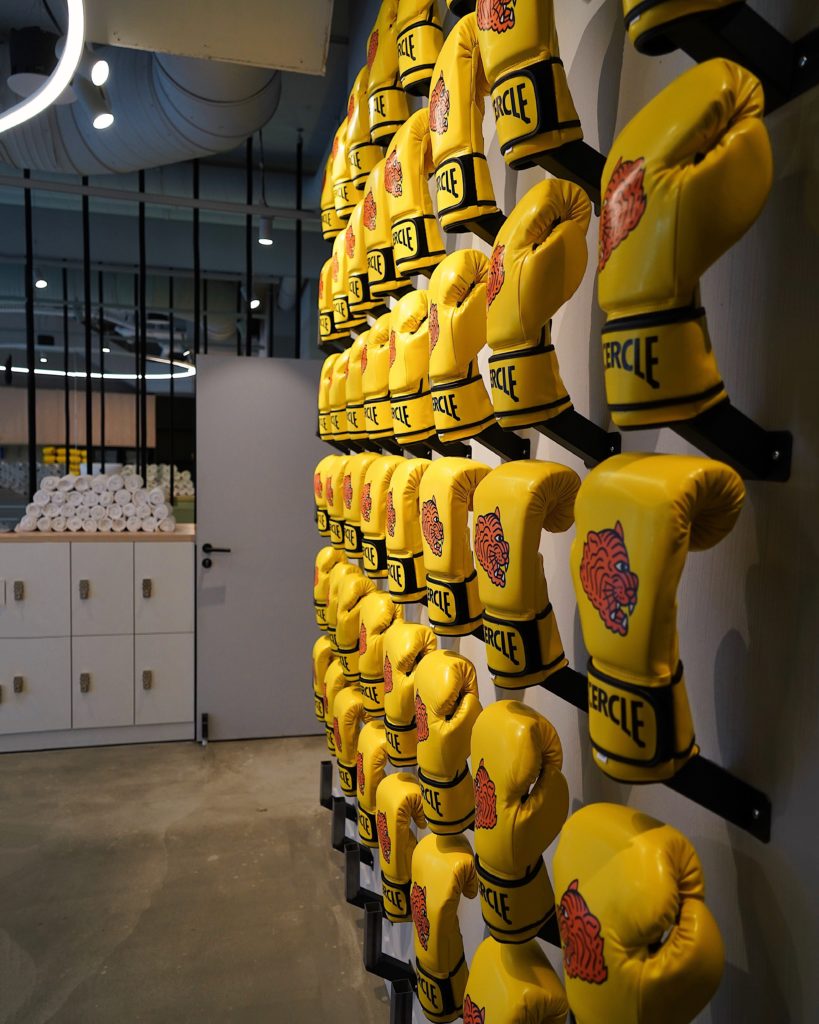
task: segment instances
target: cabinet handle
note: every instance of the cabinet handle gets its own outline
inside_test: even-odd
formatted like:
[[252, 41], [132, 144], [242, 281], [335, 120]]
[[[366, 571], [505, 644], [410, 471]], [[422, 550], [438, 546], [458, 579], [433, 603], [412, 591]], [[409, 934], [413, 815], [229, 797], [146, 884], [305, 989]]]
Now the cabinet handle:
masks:
[[152, 594], [152, 580], [149, 578], [143, 578], [142, 583], [142, 594], [143, 598], [147, 599], [151, 598]]
[[24, 599], [25, 591], [24, 582], [21, 580], [15, 580], [13, 583], [13, 596], [15, 601], [21, 601]]
[[153, 678], [152, 677], [152, 672], [149, 668], [142, 671], [142, 685], [144, 690], [150, 690], [152, 687]]
[[23, 692], [24, 682], [24, 676], [18, 675], [13, 677], [13, 690], [15, 694], [19, 694]]
[[81, 600], [88, 600], [90, 593], [90, 581], [86, 579], [81, 579], [79, 582], [79, 596]]
[[90, 673], [86, 672], [81, 672], [79, 678], [80, 692], [84, 694], [88, 693], [90, 689], [90, 684], [91, 680]]

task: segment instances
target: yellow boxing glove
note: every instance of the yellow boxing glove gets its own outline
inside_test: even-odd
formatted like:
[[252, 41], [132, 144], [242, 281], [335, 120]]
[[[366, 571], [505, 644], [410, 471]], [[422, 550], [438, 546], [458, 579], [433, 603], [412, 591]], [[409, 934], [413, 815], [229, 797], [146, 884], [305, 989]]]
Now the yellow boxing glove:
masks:
[[320, 210], [323, 238], [327, 241], [332, 241], [343, 227], [343, 223], [338, 216], [335, 206], [333, 167], [337, 145], [337, 132], [330, 153], [328, 157], [322, 182], [320, 202]]
[[318, 531], [321, 536], [329, 537], [329, 521], [327, 511], [326, 499], [324, 493], [324, 481], [328, 470], [335, 456], [329, 455], [319, 461], [314, 470], [313, 481], [314, 497], [316, 512], [316, 522]]
[[[314, 574], [314, 604], [316, 623], [323, 632], [327, 632], [327, 607], [329, 595], [330, 573], [333, 567], [338, 564], [348, 562], [345, 553], [328, 545], [320, 549], [315, 559]], [[319, 673], [320, 678], [324, 673]]]
[[362, 845], [372, 848], [378, 847], [376, 819], [376, 795], [378, 786], [385, 776], [387, 760], [386, 751], [386, 737], [383, 721], [370, 721], [365, 724], [358, 736], [357, 773], [358, 826], [359, 838]]
[[426, 589], [419, 508], [419, 488], [423, 476], [432, 464], [428, 459], [405, 459], [396, 468], [392, 476], [386, 498], [386, 541], [389, 590], [395, 602], [409, 603], [421, 600], [426, 595]]
[[399, 0], [396, 26], [399, 75], [402, 87], [409, 94], [427, 97], [431, 75], [443, 42], [443, 31], [438, 8], [438, 0]]
[[399, 443], [410, 443], [423, 440], [434, 434], [432, 399], [429, 387], [429, 351], [428, 294], [426, 290], [413, 290], [399, 300], [393, 308], [390, 318], [389, 361], [389, 383], [394, 434]]
[[319, 311], [319, 332], [320, 344], [336, 340], [346, 340], [349, 336], [349, 331], [336, 328], [333, 305], [332, 282], [332, 257], [323, 264], [319, 279], [318, 291], [319, 295], [318, 307]]
[[336, 328], [346, 331], [366, 329], [366, 318], [360, 314], [352, 314], [349, 308], [348, 289], [348, 253], [352, 248], [352, 242], [347, 227], [336, 236], [333, 245], [333, 251], [331, 264], [332, 278], [333, 305]]
[[361, 603], [358, 645], [359, 659], [358, 663], [360, 682], [366, 712], [372, 717], [383, 718], [385, 713], [384, 702], [384, 636], [395, 621], [403, 621], [403, 608], [395, 603], [386, 591], [376, 591], [367, 595]]
[[436, 638], [429, 628], [420, 624], [397, 621], [386, 631], [383, 644], [384, 660], [383, 672], [384, 688], [385, 725], [387, 738], [387, 755], [391, 763], [398, 767], [415, 766], [417, 756], [417, 740], [415, 698], [415, 676], [419, 663], [436, 648]]
[[386, 455], [379, 458], [371, 465], [367, 472], [361, 498], [361, 520], [363, 539], [363, 558], [362, 562], [365, 573], [372, 579], [387, 577], [386, 523], [386, 496], [394, 471], [404, 460], [399, 456]]
[[479, 945], [471, 964], [463, 1006], [463, 1024], [566, 1024], [569, 1008], [564, 988], [538, 942], [534, 940], [512, 945], [498, 942], [489, 936]]
[[364, 408], [366, 429], [370, 439], [389, 438], [393, 437], [393, 431], [389, 389], [389, 360], [390, 312], [381, 316], [367, 334], [367, 343], [362, 359], [362, 382], [364, 397]]
[[329, 386], [330, 434], [333, 440], [343, 441], [349, 439], [349, 432], [346, 407], [346, 384], [350, 349], [338, 354], [332, 366], [332, 373]]
[[352, 185], [351, 174], [347, 154], [347, 139], [348, 119], [345, 117], [338, 129], [334, 143], [334, 154], [332, 168], [334, 201], [337, 215], [342, 225], [346, 225], [354, 205], [357, 200], [356, 191]]
[[336, 657], [328, 637], [323, 635], [317, 639], [314, 645], [312, 655], [312, 685], [314, 700], [314, 714], [323, 727], [324, 723], [324, 677], [329, 666]]
[[322, 440], [329, 440], [335, 433], [331, 419], [330, 390], [332, 382], [334, 365], [338, 358], [338, 354], [332, 354], [325, 359], [323, 363], [320, 378], [318, 396], [318, 425], [319, 435]]
[[367, 92], [369, 79], [369, 70], [365, 64], [356, 77], [348, 100], [347, 133], [347, 156], [351, 181], [354, 189], [360, 193], [364, 188], [367, 179], [373, 168], [384, 156], [382, 148], [371, 141]]
[[350, 456], [347, 460], [343, 483], [344, 549], [348, 557], [359, 559], [362, 557], [361, 500], [367, 471], [380, 456], [371, 452], [361, 452]]
[[367, 44], [368, 98], [371, 141], [385, 147], [409, 113], [406, 95], [399, 83], [398, 58], [396, 31], [396, 22], [398, 11], [398, 0], [383, 0]]
[[363, 198], [355, 207], [351, 215], [346, 231], [345, 243], [347, 259], [347, 274], [348, 304], [351, 315], [373, 314], [382, 312], [385, 304], [382, 299], [371, 295], [368, 274], [368, 261], [363, 220]]
[[367, 268], [371, 296], [378, 297], [400, 293], [411, 286], [411, 282], [396, 272], [392, 243], [392, 234], [384, 178], [385, 160], [380, 160], [367, 180], [362, 211], [362, 221], [367, 252]]
[[413, 823], [419, 828], [424, 828], [425, 824], [419, 788], [414, 776], [404, 771], [385, 776], [376, 793], [376, 822], [379, 844], [384, 912], [388, 920], [394, 923], [411, 920], [410, 903], [411, 869], [412, 857], [417, 841], [412, 828]]
[[366, 439], [367, 435], [364, 413], [364, 408], [362, 374], [362, 360], [366, 345], [368, 331], [363, 331], [348, 349], [348, 367], [345, 387], [348, 434], [350, 440], [359, 441]]
[[622, 0], [625, 24], [630, 40], [638, 51], [647, 55], [656, 56], [668, 53], [674, 50], [676, 46], [667, 34], [669, 29], [673, 29], [679, 22], [730, 6], [736, 6], [739, 0]]

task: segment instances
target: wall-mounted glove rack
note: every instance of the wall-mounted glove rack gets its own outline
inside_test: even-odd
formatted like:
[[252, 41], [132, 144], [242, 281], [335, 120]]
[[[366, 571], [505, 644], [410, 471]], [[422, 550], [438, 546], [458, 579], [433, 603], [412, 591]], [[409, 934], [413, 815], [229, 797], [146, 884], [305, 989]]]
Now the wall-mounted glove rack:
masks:
[[475, 441], [487, 448], [504, 461], [516, 461], [530, 458], [530, 441], [510, 431], [504, 430], [498, 423], [492, 423], [473, 438]]
[[320, 806], [326, 809], [332, 810], [332, 764], [330, 760], [324, 760], [320, 762], [320, 776], [319, 799]]
[[488, 244], [493, 245], [497, 235], [507, 218], [502, 213], [498, 212], [493, 214], [489, 214], [467, 221], [456, 231], [447, 232], [453, 234], [471, 232]]
[[[414, 991], [416, 981], [414, 969], [411, 964], [386, 954], [382, 950], [382, 929], [383, 907], [381, 902], [374, 901], [364, 906], [364, 925], [363, 954], [364, 966], [367, 971], [394, 984], [403, 981], [410, 985], [410, 991]], [[400, 1020], [411, 1021], [411, 1016]], [[410, 1012], [412, 1004], [410, 1000]]]
[[551, 916], [538, 933], [537, 937], [546, 942], [557, 947], [559, 950], [561, 947], [561, 943], [556, 913]]
[[343, 352], [351, 346], [354, 340], [351, 336], [345, 339], [336, 339], [318, 342], [320, 351], [328, 355], [333, 354], [339, 354]]
[[572, 408], [550, 419], [534, 425], [533, 429], [554, 441], [581, 459], [586, 467], [590, 468], [621, 451], [621, 435], [617, 432], [608, 432]]
[[[766, 843], [770, 841], [771, 827], [771, 802], [765, 794], [734, 776], [725, 769], [699, 754], [693, 757], [671, 778], [662, 783], [694, 802]], [[553, 674], [541, 686], [569, 703], [588, 714], [588, 690], [587, 677], [568, 667]]]
[[342, 797], [332, 797], [331, 846], [336, 851], [343, 852], [346, 837], [345, 832], [345, 822], [349, 820], [357, 824], [357, 814], [355, 808]]
[[[585, 190], [594, 207], [595, 212], [599, 215], [601, 196], [601, 180], [606, 157], [582, 140], [578, 140], [554, 149], [537, 158], [535, 162], [555, 177], [573, 182]], [[528, 164], [517, 164], [514, 169], [521, 169]]]
[[413, 457], [429, 459], [432, 451], [443, 456], [450, 456], [468, 458], [472, 455], [470, 446], [461, 442], [443, 442], [435, 436], [416, 442], [404, 443], [400, 446]]
[[[362, 887], [360, 883], [360, 863], [367, 863], [372, 868], [374, 861], [372, 851], [353, 840], [346, 839], [343, 846], [343, 850], [345, 861], [345, 898], [347, 903], [363, 909], [367, 903], [378, 902], [383, 903], [380, 895]], [[365, 858], [364, 853], [369, 854], [369, 863]]]

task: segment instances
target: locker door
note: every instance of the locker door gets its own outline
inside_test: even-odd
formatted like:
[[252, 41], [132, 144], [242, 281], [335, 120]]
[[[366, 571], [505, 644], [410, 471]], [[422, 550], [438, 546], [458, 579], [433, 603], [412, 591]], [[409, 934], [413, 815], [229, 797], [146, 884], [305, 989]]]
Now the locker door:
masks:
[[6, 734], [69, 729], [71, 725], [71, 640], [67, 637], [40, 639], [4, 639], [0, 645], [0, 734]]
[[70, 636], [70, 555], [68, 542], [35, 542], [5, 543], [0, 546], [0, 637]]
[[72, 644], [72, 728], [93, 728], [132, 725], [134, 721], [133, 682], [133, 636], [73, 637]]
[[83, 542], [71, 545], [71, 582], [72, 632], [74, 636], [109, 635], [133, 633], [133, 544], [125, 542]]
[[135, 725], [189, 722], [193, 725], [194, 667], [194, 639], [191, 633], [179, 634], [145, 635], [136, 636], [134, 661]]
[[139, 634], [176, 633], [194, 632], [194, 544], [178, 542], [140, 542], [134, 544], [134, 610], [135, 632]]

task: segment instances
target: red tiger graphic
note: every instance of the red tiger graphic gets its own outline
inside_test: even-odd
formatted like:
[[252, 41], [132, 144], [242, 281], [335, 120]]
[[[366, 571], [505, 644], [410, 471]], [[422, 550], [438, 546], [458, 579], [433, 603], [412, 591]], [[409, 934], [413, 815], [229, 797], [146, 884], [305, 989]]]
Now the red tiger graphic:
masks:
[[589, 532], [584, 543], [579, 570], [580, 579], [584, 592], [596, 610], [607, 629], [622, 636], [628, 635], [630, 617], [636, 608], [639, 577], [631, 571], [622, 525], [618, 520], [613, 529]]
[[343, 498], [344, 506], [348, 511], [351, 510], [353, 493], [352, 490], [351, 474], [346, 474], [343, 479]]
[[439, 330], [438, 307], [437, 303], [431, 303], [429, 307], [428, 323], [429, 329], [430, 355], [437, 344], [439, 336]]
[[369, 71], [371, 69], [377, 52], [379, 39], [379, 32], [376, 28], [372, 33], [368, 41], [367, 56], [367, 65]]
[[386, 497], [386, 525], [387, 533], [391, 538], [395, 536], [396, 517], [396, 513], [393, 500], [393, 492], [389, 490]]
[[337, 717], [333, 720], [333, 729], [335, 746], [336, 756], [340, 755], [342, 748], [342, 744], [340, 732], [339, 721]]
[[332, 506], [334, 503], [334, 495], [332, 483], [332, 478], [328, 476], [325, 482], [325, 498], [328, 506]]
[[351, 94], [348, 100], [348, 104], [347, 113], [348, 120], [352, 119], [355, 106], [355, 98], [354, 94]]
[[420, 695], [416, 693], [415, 700], [416, 725], [417, 737], [418, 742], [423, 742], [429, 738], [429, 732], [427, 714], [427, 709]]
[[385, 189], [392, 195], [397, 197], [402, 195], [402, 180], [403, 176], [402, 169], [398, 156], [397, 151], [393, 150], [386, 159], [384, 174]]
[[495, 785], [490, 776], [482, 758], [474, 777], [475, 802], [476, 806], [475, 828], [493, 829], [497, 823], [496, 792]]
[[464, 998], [463, 1013], [463, 1024], [485, 1024], [485, 1008], [479, 1008], [472, 1000], [468, 994]]
[[391, 840], [389, 834], [387, 821], [385, 813], [379, 810], [376, 815], [376, 825], [381, 855], [386, 863], [390, 864], [391, 848]]
[[316, 501], [320, 501], [323, 495], [323, 491], [320, 473], [314, 473], [314, 492]]
[[413, 881], [410, 896], [410, 906], [412, 918], [417, 935], [423, 949], [427, 951], [430, 932], [430, 922], [427, 915], [426, 900], [426, 888], [419, 886], [417, 882]]
[[565, 973], [569, 977], [596, 984], [604, 984], [608, 975], [604, 957], [604, 940], [601, 934], [600, 920], [592, 914], [585, 900], [578, 890], [578, 879], [572, 881], [560, 901], [557, 917], [562, 947]]
[[439, 517], [436, 498], [435, 496], [422, 503], [421, 516], [422, 534], [433, 554], [438, 557], [442, 555], [444, 540], [444, 529]]
[[334, 161], [337, 154], [338, 149], [339, 145], [339, 140], [337, 134], [334, 138], [331, 152], [331, 156]]
[[320, 277], [318, 283], [318, 293], [319, 301], [323, 300], [324, 294], [324, 282], [323, 277]]
[[474, 553], [479, 563], [486, 573], [491, 583], [500, 588], [506, 588], [506, 574], [510, 559], [510, 545], [505, 539], [498, 505], [494, 512], [478, 515], [475, 526]]
[[502, 33], [515, 27], [515, 6], [516, 0], [478, 0], [476, 11], [477, 24], [479, 29], [498, 33]]
[[351, 259], [354, 255], [355, 247], [355, 236], [351, 225], [348, 226], [345, 233], [345, 248], [347, 256]]
[[392, 367], [396, 358], [396, 338], [395, 331], [391, 329], [389, 337], [389, 367]]
[[383, 671], [384, 685], [384, 693], [387, 694], [392, 692], [393, 688], [393, 677], [391, 661], [387, 654], [384, 659]]
[[369, 482], [364, 484], [360, 502], [361, 517], [363, 521], [369, 523], [372, 508], [371, 487], [371, 483]]
[[360, 654], [366, 653], [367, 647], [367, 633], [365, 623], [360, 624], [358, 649]]
[[362, 374], [365, 372], [367, 364], [367, 348], [366, 343], [362, 350], [361, 359], [361, 368]]
[[332, 259], [332, 277], [334, 282], [338, 282], [339, 270], [339, 265], [338, 256], [335, 254], [333, 254]]
[[373, 232], [376, 228], [377, 206], [371, 189], [365, 197], [363, 205], [362, 216], [364, 226], [369, 230]]
[[365, 772], [363, 758], [363, 753], [357, 753], [356, 766], [357, 784], [359, 792], [363, 797], [365, 788]]
[[429, 98], [429, 124], [430, 130], [440, 134], [446, 133], [448, 129], [448, 115], [450, 107], [450, 94], [445, 85], [443, 74], [441, 74]]
[[603, 270], [613, 252], [638, 225], [646, 209], [647, 197], [644, 188], [645, 159], [641, 157], [633, 161], [618, 160], [607, 186], [603, 198], [599, 224], [599, 253], [598, 272]]
[[487, 301], [487, 308], [491, 305], [503, 286], [505, 275], [503, 263], [505, 248], [504, 244], [494, 247], [490, 262], [486, 293]]

